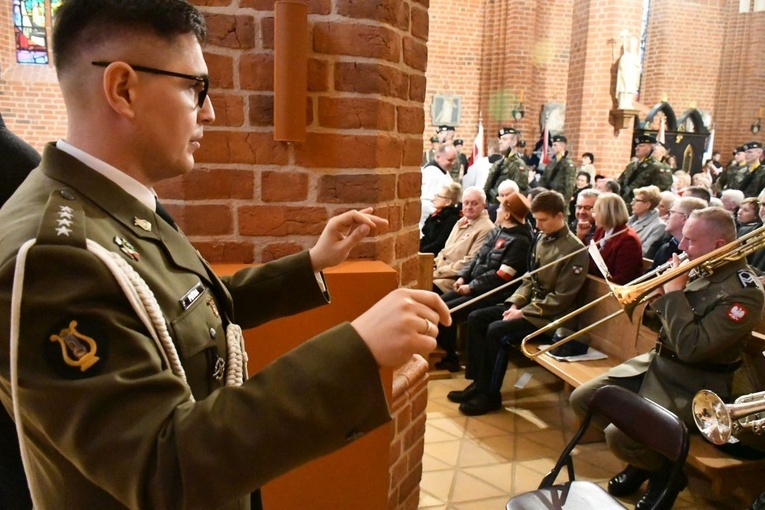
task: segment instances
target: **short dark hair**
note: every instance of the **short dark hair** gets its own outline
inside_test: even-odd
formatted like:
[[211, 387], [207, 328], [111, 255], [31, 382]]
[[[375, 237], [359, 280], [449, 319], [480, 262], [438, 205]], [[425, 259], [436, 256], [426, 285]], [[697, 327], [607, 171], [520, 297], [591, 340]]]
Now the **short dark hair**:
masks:
[[591, 182], [591, 177], [589, 173], [585, 171], [580, 171], [577, 173], [577, 177], [581, 176], [585, 176], [587, 180], [587, 183], [590, 184]]
[[565, 211], [565, 204], [562, 196], [559, 192], [552, 190], [545, 190], [534, 197], [534, 198], [531, 204], [531, 212], [545, 212], [554, 216]]
[[709, 203], [711, 199], [711, 195], [710, 191], [706, 188], [702, 186], [687, 186], [683, 191], [683, 196], [690, 196], [699, 198]]
[[582, 154], [582, 157], [587, 157], [590, 159], [591, 163], [594, 163], [595, 159], [594, 154], [589, 152], [586, 152]]
[[616, 194], [619, 195], [621, 191], [621, 187], [619, 183], [614, 179], [608, 178], [606, 181], [605, 186], [607, 190], [608, 191]]
[[180, 35], [193, 33], [201, 44], [205, 40], [207, 31], [203, 15], [192, 5], [184, 0], [64, 0], [55, 16], [52, 39], [54, 60], [58, 72], [70, 65], [73, 57], [82, 49], [112, 38], [116, 38], [127, 32], [140, 32], [149, 33], [163, 39], [170, 41]]

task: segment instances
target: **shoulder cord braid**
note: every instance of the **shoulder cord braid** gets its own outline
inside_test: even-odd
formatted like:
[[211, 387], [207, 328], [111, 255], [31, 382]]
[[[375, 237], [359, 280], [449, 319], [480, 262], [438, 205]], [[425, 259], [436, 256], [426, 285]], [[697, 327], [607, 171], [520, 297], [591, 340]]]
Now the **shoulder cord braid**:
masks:
[[[133, 308], [149, 332], [165, 362], [171, 368], [172, 372], [184, 382], [189, 390], [189, 401], [194, 401], [179, 355], [169, 334], [165, 320], [154, 294], [140, 275], [119, 255], [104, 248], [94, 241], [87, 240], [87, 249], [104, 263], [111, 272]], [[27, 254], [37, 240], [31, 239], [22, 245], [18, 252], [12, 292], [10, 335], [10, 365], [11, 391], [14, 419], [20, 446], [21, 455], [34, 503], [33, 480], [30, 476], [30, 463], [24, 437], [18, 393], [18, 351], [21, 304]], [[226, 386], [241, 386], [247, 378], [247, 359], [241, 327], [232, 323], [226, 327], [227, 363]], [[35, 509], [40, 507], [34, 504]]]

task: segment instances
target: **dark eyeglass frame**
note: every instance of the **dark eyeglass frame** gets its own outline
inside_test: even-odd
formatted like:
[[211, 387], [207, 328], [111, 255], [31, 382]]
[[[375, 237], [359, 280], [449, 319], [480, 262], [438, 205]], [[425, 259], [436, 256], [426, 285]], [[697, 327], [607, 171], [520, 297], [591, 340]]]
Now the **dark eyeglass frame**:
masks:
[[[191, 75], [170, 71], [144, 66], [136, 65], [125, 63], [135, 71], [180, 78], [194, 81], [203, 85], [202, 90], [198, 93], [197, 102], [197, 106], [201, 109], [203, 107], [209, 91], [209, 77], [202, 75]], [[106, 67], [115, 62], [101, 61], [92, 61], [91, 64], [98, 67]]]
[[678, 214], [683, 216], [687, 218], [688, 215], [687, 214], [680, 211], [669, 210], [668, 213], [670, 215], [674, 214]]

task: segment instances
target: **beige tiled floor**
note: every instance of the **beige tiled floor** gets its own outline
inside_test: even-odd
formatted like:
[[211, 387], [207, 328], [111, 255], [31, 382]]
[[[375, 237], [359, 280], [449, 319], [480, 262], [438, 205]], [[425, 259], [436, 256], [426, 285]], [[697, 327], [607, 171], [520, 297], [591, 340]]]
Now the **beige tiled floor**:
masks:
[[[511, 495], [536, 488], [544, 475], [551, 469], [563, 448], [578, 427], [575, 417], [568, 404], [568, 393], [557, 378], [534, 363], [524, 359], [512, 361], [503, 387], [504, 409], [484, 416], [471, 418], [462, 415], [446, 397], [448, 391], [464, 388], [467, 384], [462, 374], [455, 374], [452, 379], [430, 381], [420, 502], [419, 508], [430, 510], [501, 510]], [[577, 446], [575, 462], [577, 479], [591, 480], [604, 486], [608, 479], [623, 468], [622, 464], [612, 456], [603, 441]], [[694, 488], [703, 490], [703, 481], [691, 478], [689, 488], [682, 492], [673, 508], [707, 510], [737, 507], [728, 502], [715, 502], [703, 499]], [[523, 372], [532, 373], [532, 379], [521, 389], [513, 387]], [[622, 501], [629, 509], [634, 507], [639, 495]], [[559, 480], [566, 478], [565, 469]]]

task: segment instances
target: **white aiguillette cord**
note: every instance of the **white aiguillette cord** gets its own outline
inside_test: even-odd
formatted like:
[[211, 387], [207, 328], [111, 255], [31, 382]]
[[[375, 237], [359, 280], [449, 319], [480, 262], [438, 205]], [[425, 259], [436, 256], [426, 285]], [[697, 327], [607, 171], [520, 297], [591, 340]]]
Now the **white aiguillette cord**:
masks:
[[[188, 389], [188, 400], [193, 403], [194, 399], [176, 348], [169, 334], [164, 316], [154, 294], [140, 275], [118, 254], [107, 250], [97, 243], [87, 239], [87, 249], [102, 261], [110, 271], [138, 316], [149, 332], [165, 362], [174, 374], [184, 382]], [[28, 252], [36, 242], [34, 238], [21, 245], [17, 256], [12, 293], [10, 335], [10, 372], [13, 413], [19, 442], [22, 460], [27, 477], [34, 508], [42, 508], [34, 502], [36, 493], [23, 428], [19, 395], [18, 353], [21, 307], [25, 269]], [[247, 378], [247, 357], [241, 328], [235, 324], [229, 324], [226, 329], [227, 353], [227, 361], [226, 386], [241, 386]]]

